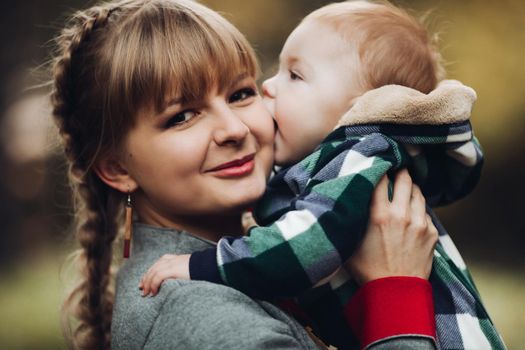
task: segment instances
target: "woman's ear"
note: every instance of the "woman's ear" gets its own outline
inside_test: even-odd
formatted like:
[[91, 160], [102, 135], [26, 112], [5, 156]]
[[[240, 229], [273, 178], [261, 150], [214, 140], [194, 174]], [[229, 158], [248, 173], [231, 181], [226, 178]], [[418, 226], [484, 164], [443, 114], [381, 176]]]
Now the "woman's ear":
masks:
[[94, 170], [98, 177], [109, 186], [123, 193], [133, 192], [139, 186], [136, 182], [117, 158], [113, 156], [106, 156], [95, 163]]

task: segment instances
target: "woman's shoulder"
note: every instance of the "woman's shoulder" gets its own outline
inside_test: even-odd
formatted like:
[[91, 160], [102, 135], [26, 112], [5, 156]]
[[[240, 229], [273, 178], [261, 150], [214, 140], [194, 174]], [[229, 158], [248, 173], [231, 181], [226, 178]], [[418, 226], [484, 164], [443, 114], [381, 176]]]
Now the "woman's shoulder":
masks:
[[[117, 274], [115, 299], [113, 313], [111, 331], [113, 349], [143, 349], [151, 332], [153, 332], [160, 316], [163, 313], [176, 312], [174, 302], [182, 295], [188, 295], [186, 289], [196, 289], [192, 285], [202, 283], [192, 281], [176, 280], [171, 279], [164, 281], [157, 295], [153, 297], [149, 296], [143, 297], [138, 285], [142, 276], [156, 259], [140, 256], [134, 256], [133, 258], [125, 262]], [[183, 324], [172, 325], [172, 331], [177, 331]], [[197, 298], [192, 295], [189, 299], [193, 301]]]
[[147, 266], [145, 263], [137, 263], [136, 259], [126, 261], [117, 274], [115, 300], [114, 304], [111, 330], [112, 340], [112, 348], [123, 349], [142, 348], [148, 334], [158, 315], [166, 296], [166, 288], [162, 288], [157, 297], [143, 297], [138, 287], [139, 282], [146, 269], [141, 266]]
[[206, 282], [194, 281], [186, 281], [186, 283], [174, 285], [170, 295], [166, 297], [155, 324], [148, 338], [145, 348], [150, 349], [157, 349], [169, 344], [168, 348], [188, 349], [317, 349], [298, 322], [270, 303], [255, 300], [240, 292], [229, 287]]
[[[306, 333], [298, 323], [279, 309], [269, 303], [254, 300], [242, 293], [228, 287], [201, 281], [165, 280], [156, 297], [142, 297], [138, 288], [138, 279], [130, 278], [129, 267], [124, 266], [119, 273], [117, 281], [117, 291], [112, 324], [112, 349], [155, 349], [166, 348], [189, 349], [257, 349], [262, 348], [281, 349], [316, 349], [315, 345], [311, 342]], [[285, 345], [264, 347], [272, 343]]]

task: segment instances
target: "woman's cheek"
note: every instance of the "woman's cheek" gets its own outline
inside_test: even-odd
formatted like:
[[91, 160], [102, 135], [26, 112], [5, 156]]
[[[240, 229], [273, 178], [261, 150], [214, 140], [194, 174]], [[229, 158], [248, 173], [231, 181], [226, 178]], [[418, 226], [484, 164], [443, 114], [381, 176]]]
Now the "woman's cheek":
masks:
[[273, 149], [273, 145], [275, 133], [275, 129], [273, 120], [269, 112], [263, 104], [262, 99], [258, 98], [256, 102], [253, 104], [252, 108], [248, 111], [246, 120], [252, 134], [256, 136], [261, 147], [270, 145]]

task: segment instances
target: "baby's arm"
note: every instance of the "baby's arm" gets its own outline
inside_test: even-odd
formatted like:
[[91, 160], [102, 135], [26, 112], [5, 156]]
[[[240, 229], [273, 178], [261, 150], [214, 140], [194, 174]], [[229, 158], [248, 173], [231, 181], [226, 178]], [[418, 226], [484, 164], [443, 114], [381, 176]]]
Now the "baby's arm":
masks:
[[335, 272], [356, 248], [366, 228], [371, 197], [376, 184], [388, 170], [399, 166], [403, 159], [398, 156], [401, 151], [395, 143], [388, 142], [380, 133], [333, 144], [325, 144], [309, 158], [316, 161], [297, 164], [288, 171], [286, 177], [288, 181], [299, 183], [308, 177], [308, 183], [297, 197], [293, 199], [280, 218], [266, 226], [251, 228], [249, 236], [238, 238], [226, 237], [219, 241], [217, 248], [192, 254], [190, 261], [190, 278], [226, 284], [247, 294], [261, 298], [269, 298], [279, 296], [295, 296], [315, 285]]
[[[375, 187], [388, 170], [401, 164], [402, 160], [399, 155], [402, 151], [396, 143], [388, 142], [380, 133], [369, 136], [324, 144], [318, 151], [289, 170], [286, 176], [289, 181], [300, 183], [305, 176], [309, 178], [308, 185], [303, 187], [301, 193], [289, 203], [285, 213], [277, 220], [265, 226], [251, 228], [248, 236], [222, 238], [218, 243], [217, 247], [194, 253], [189, 260], [189, 268], [191, 279], [208, 281], [228, 285], [249, 295], [261, 298], [270, 298], [278, 296], [295, 296], [317, 284], [335, 272], [357, 247], [367, 226], [370, 201]], [[167, 273], [167, 269], [153, 277], [151, 273], [148, 279], [158, 281], [160, 277], [182, 277]]]
[[427, 200], [428, 205], [432, 207], [446, 205], [464, 197], [473, 191], [479, 180], [484, 158], [481, 146], [478, 141], [472, 134], [470, 122], [465, 122], [449, 128], [456, 131], [457, 135], [451, 134], [447, 135], [449, 140], [442, 143], [430, 144], [416, 147], [409, 145], [407, 147], [412, 159], [409, 169], [414, 182], [420, 186]]
[[[166, 267], [168, 259], [146, 274], [145, 295], [150, 290], [156, 292], [161, 282], [167, 278], [192, 278], [227, 284], [244, 292], [262, 297], [296, 295], [314, 285], [337, 270], [344, 258], [350, 255], [359, 241], [367, 216], [365, 209], [373, 184], [373, 180], [364, 187], [360, 185], [353, 189], [349, 187], [365, 179], [357, 171], [347, 176], [342, 176], [324, 181], [319, 180], [322, 174], [317, 174], [310, 179], [310, 183], [318, 183], [304, 190], [291, 206], [283, 209], [285, 213], [279, 220], [265, 227], [252, 228], [250, 237], [221, 239], [217, 249], [211, 249], [193, 254], [190, 261], [187, 255], [184, 259], [172, 259], [173, 264], [182, 261], [180, 266]], [[483, 161], [481, 146], [472, 136], [469, 122], [462, 125], [458, 124], [448, 129], [463, 135], [461, 140], [456, 136], [448, 138], [453, 142], [425, 146], [425, 152], [417, 154], [412, 153], [411, 172], [415, 183], [420, 185], [430, 205], [442, 205], [459, 198], [470, 192], [477, 182]], [[367, 175], [369, 179], [377, 179], [391, 167], [398, 166], [397, 160], [378, 157], [377, 162], [368, 169], [358, 162], [353, 162], [353, 169], [371, 173]], [[321, 212], [331, 210], [331, 203], [346, 203], [346, 207], [341, 204], [332, 213], [315, 216]], [[331, 190], [340, 192], [340, 198], [324, 194]], [[312, 156], [316, 160], [306, 165], [314, 169], [320, 160]], [[352, 222], [345, 226], [340, 218], [346, 218]], [[396, 149], [390, 149], [391, 154], [397, 153]], [[371, 161], [364, 156], [362, 162]], [[285, 237], [295, 236], [291, 241]], [[323, 169], [331, 168], [328, 163]], [[290, 175], [288, 181], [294, 181]], [[348, 232], [344, 236], [339, 232]], [[337, 158], [331, 161], [337, 163]]]

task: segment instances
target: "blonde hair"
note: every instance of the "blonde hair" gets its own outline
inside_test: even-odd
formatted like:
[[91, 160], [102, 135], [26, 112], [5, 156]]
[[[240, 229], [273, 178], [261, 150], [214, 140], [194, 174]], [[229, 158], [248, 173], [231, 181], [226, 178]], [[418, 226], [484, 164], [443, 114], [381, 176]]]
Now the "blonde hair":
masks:
[[103, 156], [118, 151], [125, 135], [133, 127], [137, 113], [141, 108], [152, 108], [161, 111], [169, 98], [181, 97], [184, 102], [198, 101], [214, 88], [223, 92], [240, 73], [256, 77], [258, 66], [253, 50], [240, 32], [219, 14], [191, 0], [123, 0], [104, 3], [74, 14], [61, 34], [56, 38], [57, 48], [52, 67], [53, 81], [52, 101], [54, 118], [60, 130], [69, 164], [69, 176], [75, 200], [76, 237], [81, 246], [75, 259], [81, 272], [80, 281], [63, 303], [64, 331], [70, 347], [81, 349], [110, 349], [110, 328], [113, 303], [112, 249], [122, 218], [124, 195], [104, 184], [93, 171], [93, 164]]
[[378, 1], [374, 2], [362, 0], [358, 1], [348, 1], [327, 5], [309, 14], [304, 21], [315, 20], [328, 25], [341, 35], [346, 42], [352, 44], [357, 51], [362, 70], [361, 78], [367, 90], [390, 84], [396, 84], [410, 87], [425, 93], [432, 91], [440, 80], [444, 78], [445, 73], [442, 63], [442, 58], [437, 48], [436, 37], [431, 37], [429, 33], [420, 22], [406, 11], [385, 1]]

